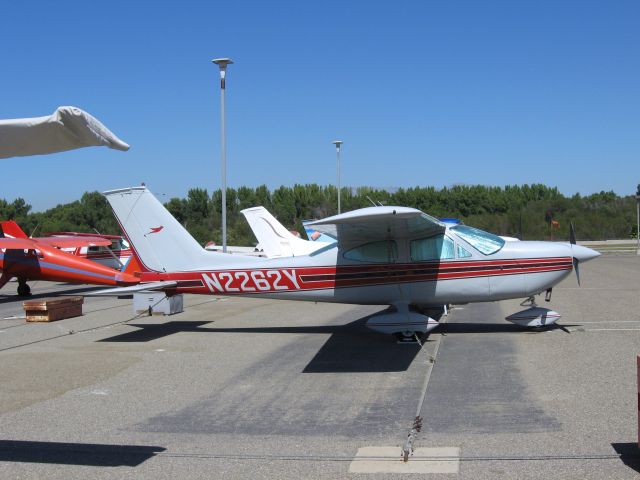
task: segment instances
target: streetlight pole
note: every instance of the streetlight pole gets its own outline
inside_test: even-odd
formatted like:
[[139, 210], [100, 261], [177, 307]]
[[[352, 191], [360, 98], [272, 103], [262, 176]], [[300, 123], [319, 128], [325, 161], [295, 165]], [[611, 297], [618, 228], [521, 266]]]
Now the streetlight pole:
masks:
[[218, 58], [211, 61], [216, 64], [217, 64], [220, 70], [221, 88], [221, 152], [222, 174], [222, 185], [221, 189], [222, 199], [222, 231], [223, 253], [227, 253], [227, 240], [226, 215], [227, 211], [226, 202], [226, 135], [225, 112], [225, 84], [226, 70], [228, 65], [233, 64], [232, 60], [228, 58]]
[[336, 146], [337, 164], [337, 184], [338, 206], [338, 214], [342, 213], [341, 212], [341, 195], [340, 172], [340, 149], [343, 142], [339, 140], [331, 142]]
[[637, 189], [636, 195], [637, 207], [637, 232], [636, 230], [637, 238], [637, 255], [640, 255], [640, 184], [638, 184]]

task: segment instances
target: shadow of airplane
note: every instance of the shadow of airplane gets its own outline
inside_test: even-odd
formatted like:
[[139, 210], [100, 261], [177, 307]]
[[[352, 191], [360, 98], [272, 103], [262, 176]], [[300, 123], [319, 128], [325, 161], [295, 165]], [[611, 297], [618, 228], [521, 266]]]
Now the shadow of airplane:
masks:
[[366, 316], [350, 323], [341, 325], [323, 325], [268, 327], [202, 327], [210, 321], [171, 321], [161, 324], [127, 324], [140, 329], [100, 340], [98, 342], [148, 342], [181, 332], [208, 333], [242, 333], [281, 334], [321, 334], [330, 336], [314, 357], [303, 370], [303, 373], [311, 373], [378, 372], [406, 371], [420, 350], [419, 344], [398, 344], [393, 336], [373, 332], [364, 325], [370, 317]]
[[87, 286], [78, 288], [56, 292], [57, 291], [28, 295], [30, 296], [18, 296], [17, 294], [3, 293], [5, 292], [0, 293], [0, 297], [5, 297], [0, 299], [0, 303], [22, 302], [28, 300], [33, 300], [50, 297], [67, 296], [77, 295], [102, 289], [105, 288], [102, 286]]
[[505, 322], [497, 323], [463, 322], [442, 323], [435, 331], [446, 334], [484, 333], [536, 333], [541, 333], [556, 330], [562, 330], [568, 333], [567, 327], [577, 327], [581, 325], [565, 324], [554, 324], [547, 327], [539, 328], [528, 328]]
[[144, 324], [128, 323], [125, 325], [139, 328], [137, 330], [99, 340], [97, 342], [148, 342], [181, 332], [193, 332], [204, 333], [209, 332], [214, 333], [225, 329], [207, 328], [200, 328], [204, 325], [211, 323], [210, 321], [171, 321], [159, 324]]
[[[171, 335], [184, 332], [203, 333], [291, 334], [318, 334], [331, 335], [303, 370], [303, 373], [389, 372], [407, 371], [421, 348], [418, 344], [398, 344], [393, 336], [377, 333], [366, 328], [365, 324], [371, 316], [366, 316], [352, 322], [341, 325], [317, 325], [270, 327], [203, 327], [211, 321], [171, 321], [159, 324], [127, 324], [139, 329], [134, 331], [98, 340], [100, 342], [149, 342]], [[437, 331], [446, 334], [479, 333], [533, 333], [565, 328], [555, 324], [542, 330], [531, 331], [509, 323], [467, 323], [443, 323]]]
[[618, 454], [622, 462], [627, 466], [637, 472], [640, 472], [640, 449], [637, 443], [612, 443], [611, 445]]
[[407, 370], [422, 348], [416, 343], [398, 343], [393, 336], [374, 332], [369, 329], [364, 325], [368, 317], [346, 325], [344, 329], [335, 331], [305, 367], [302, 373], [342, 373], [365, 372], [399, 372]]
[[126, 466], [135, 467], [157, 454], [167, 449], [157, 446], [121, 445], [74, 443], [47, 442], [39, 441], [0, 440], [0, 462], [48, 463], [55, 464], [111, 467]]

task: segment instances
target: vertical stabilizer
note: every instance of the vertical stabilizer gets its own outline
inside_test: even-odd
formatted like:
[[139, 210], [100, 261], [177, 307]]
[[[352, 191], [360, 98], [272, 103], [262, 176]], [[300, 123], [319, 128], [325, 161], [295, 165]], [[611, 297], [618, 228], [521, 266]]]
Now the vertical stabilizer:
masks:
[[6, 221], [0, 222], [0, 226], [4, 235], [8, 237], [15, 238], [29, 238], [14, 220]]
[[315, 242], [304, 240], [294, 235], [288, 230], [268, 211], [264, 207], [260, 206], [242, 210], [241, 212], [245, 217], [258, 241], [262, 250], [268, 258], [298, 256], [307, 255], [320, 248], [328, 244], [327, 243]]
[[130, 241], [131, 245], [143, 267], [149, 270], [163, 272], [196, 270], [202, 263], [207, 253], [187, 231], [145, 187], [133, 187], [125, 189], [113, 190], [104, 193], [122, 229]]

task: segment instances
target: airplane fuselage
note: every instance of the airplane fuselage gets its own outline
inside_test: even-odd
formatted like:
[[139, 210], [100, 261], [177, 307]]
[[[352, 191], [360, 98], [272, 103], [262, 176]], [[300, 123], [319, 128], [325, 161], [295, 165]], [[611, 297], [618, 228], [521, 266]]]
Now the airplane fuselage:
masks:
[[258, 269], [254, 258], [250, 260], [251, 268], [244, 267], [244, 257], [236, 256], [237, 261], [220, 269], [164, 273], [148, 272], [142, 274], [141, 281], [177, 280], [176, 293], [258, 296], [296, 300], [383, 305], [397, 303], [399, 298], [404, 302], [418, 305], [478, 302], [527, 297], [542, 292], [558, 283], [571, 273], [573, 267], [570, 248], [566, 245], [548, 242], [508, 242], [500, 252], [485, 259], [473, 258], [421, 262], [359, 263], [339, 259], [340, 252], [336, 247], [315, 256], [297, 257], [294, 266], [291, 258], [264, 260]]
[[25, 280], [42, 280], [75, 283], [83, 284], [83, 283], [114, 286], [121, 285], [131, 285], [139, 282], [136, 278], [119, 272], [110, 268], [51, 247], [40, 245], [37, 250], [27, 250], [7, 249], [0, 252], [0, 270], [5, 278], [15, 277]]

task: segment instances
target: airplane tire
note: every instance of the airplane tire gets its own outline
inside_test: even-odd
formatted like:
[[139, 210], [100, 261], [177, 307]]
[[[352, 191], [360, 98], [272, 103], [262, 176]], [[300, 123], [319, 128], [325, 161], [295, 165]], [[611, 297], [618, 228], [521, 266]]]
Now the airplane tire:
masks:
[[416, 332], [397, 332], [395, 335], [398, 342], [401, 343], [416, 343], [415, 336]]
[[18, 295], [21, 296], [28, 296], [32, 293], [31, 292], [29, 285], [25, 282], [26, 283], [19, 283], [17, 290]]

